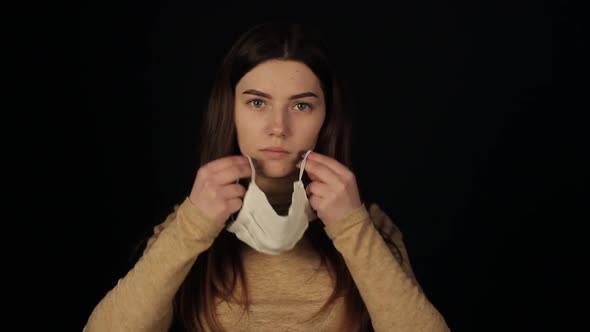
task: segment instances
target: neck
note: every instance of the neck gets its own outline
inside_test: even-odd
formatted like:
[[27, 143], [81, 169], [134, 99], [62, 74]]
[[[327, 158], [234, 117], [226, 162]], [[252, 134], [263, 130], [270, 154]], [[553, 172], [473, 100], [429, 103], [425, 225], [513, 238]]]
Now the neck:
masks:
[[256, 174], [256, 184], [265, 194], [269, 202], [279, 214], [287, 212], [290, 205], [293, 191], [293, 183], [297, 181], [299, 176], [299, 170], [294, 172], [283, 177], [277, 178], [267, 177]]

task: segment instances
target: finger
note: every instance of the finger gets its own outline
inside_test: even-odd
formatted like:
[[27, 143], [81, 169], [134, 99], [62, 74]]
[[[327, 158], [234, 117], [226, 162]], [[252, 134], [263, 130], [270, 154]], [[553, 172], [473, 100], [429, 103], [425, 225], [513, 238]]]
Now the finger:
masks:
[[339, 175], [335, 173], [332, 169], [316, 161], [310, 160], [308, 159], [305, 166], [305, 171], [309, 174], [311, 178], [315, 177], [318, 181], [328, 184], [337, 183], [340, 179]]
[[338, 161], [328, 156], [321, 154], [317, 152], [313, 151], [307, 156], [307, 161], [311, 160], [324, 165], [329, 168], [335, 173], [341, 176], [345, 176], [350, 170], [346, 166], [342, 164]]
[[251, 177], [252, 171], [250, 165], [241, 164], [239, 165], [233, 165], [229, 166], [221, 171], [220, 171], [212, 176], [212, 181], [217, 184], [222, 185], [231, 184], [229, 183], [234, 183], [241, 178]]
[[236, 184], [231, 184], [223, 186], [220, 190], [220, 196], [226, 199], [240, 198], [244, 197], [246, 190], [242, 185]]
[[[315, 175], [311, 173], [307, 172], [306, 174], [307, 174], [309, 178], [313, 181], [319, 181], [321, 182], [319, 178]], [[307, 166], [306, 169], [307, 171]]]
[[320, 207], [321, 203], [322, 205], [323, 198], [320, 197], [316, 195], [311, 195], [313, 196], [309, 197], [309, 201], [312, 208], [317, 211]]
[[223, 157], [210, 162], [204, 166], [207, 172], [214, 174], [234, 165], [241, 165], [245, 164], [245, 165], [249, 164], [246, 156], [241, 155], [239, 156], [235, 156]]
[[236, 212], [241, 209], [243, 200], [239, 198], [235, 198], [233, 199], [232, 199], [227, 202], [230, 214], [232, 214]]
[[313, 181], [315, 182], [310, 183], [306, 188], [306, 192], [308, 196], [316, 195], [323, 198], [331, 196], [330, 195], [330, 188], [328, 185], [321, 182]]

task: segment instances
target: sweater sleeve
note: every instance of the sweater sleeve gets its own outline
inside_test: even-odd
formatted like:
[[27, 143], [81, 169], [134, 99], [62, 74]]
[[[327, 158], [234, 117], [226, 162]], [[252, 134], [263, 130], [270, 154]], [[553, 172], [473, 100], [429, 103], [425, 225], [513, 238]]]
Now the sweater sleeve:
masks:
[[164, 222], [154, 228], [154, 233], [149, 240], [142, 256], [134, 266], [105, 296], [97, 305], [92, 312], [84, 329], [85, 332], [106, 331], [167, 331], [170, 327], [173, 316], [173, 298], [200, 253], [208, 249], [222, 229], [224, 225], [218, 225], [204, 216], [190, 201], [188, 197], [179, 205], [175, 206], [174, 212], [169, 215]]
[[[326, 232], [344, 259], [369, 313], [375, 331], [450, 331], [443, 317], [430, 302], [422, 291], [415, 278], [409, 263], [407, 252], [403, 243], [401, 233], [388, 216], [381, 210], [377, 204], [372, 204], [369, 212], [364, 204], [351, 213], [340, 222], [331, 224], [325, 227]], [[392, 247], [388, 246], [386, 240], [394, 242], [399, 252]]]

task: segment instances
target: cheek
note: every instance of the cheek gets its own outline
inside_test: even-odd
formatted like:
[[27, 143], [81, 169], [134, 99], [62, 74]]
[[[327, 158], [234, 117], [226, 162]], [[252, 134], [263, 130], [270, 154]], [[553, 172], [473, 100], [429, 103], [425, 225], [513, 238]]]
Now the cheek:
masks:
[[237, 131], [243, 135], [245, 135], [242, 133], [248, 132], [250, 127], [251, 127], [251, 123], [246, 115], [244, 110], [238, 108], [235, 110], [234, 117], [234, 121], [236, 128]]
[[304, 127], [300, 129], [305, 142], [304, 141], [305, 145], [314, 145], [317, 141], [322, 126], [322, 122], [317, 121]]
[[235, 119], [236, 134], [239, 146], [243, 150], [248, 151], [248, 147], [252, 146], [254, 142], [256, 135], [257, 127], [257, 122], [244, 116], [244, 114], [238, 110], [235, 115]]
[[251, 135], [256, 132], [257, 129], [259, 124], [251, 119], [236, 117], [235, 122], [236, 129], [239, 134], [243, 136], [247, 136]]

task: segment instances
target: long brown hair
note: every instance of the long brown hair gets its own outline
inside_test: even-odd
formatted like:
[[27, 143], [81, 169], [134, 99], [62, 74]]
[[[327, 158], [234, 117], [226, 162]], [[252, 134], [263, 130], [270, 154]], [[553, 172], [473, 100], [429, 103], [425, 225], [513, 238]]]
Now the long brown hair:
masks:
[[[213, 83], [207, 111], [203, 119], [200, 146], [200, 166], [222, 157], [240, 154], [235, 131], [234, 116], [234, 91], [237, 83], [245, 74], [262, 62], [273, 59], [293, 60], [306, 64], [320, 80], [326, 101], [326, 117], [320, 132], [315, 150], [337, 160], [353, 170], [351, 159], [351, 117], [344, 104], [340, 84], [328, 59], [328, 48], [319, 30], [313, 26], [284, 22], [269, 22], [255, 26], [239, 37], [224, 59]], [[216, 332], [222, 329], [215, 313], [216, 297], [227, 301], [232, 300], [242, 304], [245, 310], [249, 310], [249, 304], [245, 274], [240, 254], [238, 240], [227, 232], [221, 232], [209, 249], [200, 255], [176, 295], [174, 302], [175, 314], [187, 331], [204, 331], [206, 326]], [[321, 222], [311, 222], [306, 234], [321, 257], [321, 264], [327, 266], [335, 285], [331, 295], [315, 317], [327, 313], [334, 301], [344, 295], [349, 326], [367, 326], [369, 317], [363, 302], [342, 257], [324, 231]], [[238, 281], [242, 286], [242, 293], [237, 296], [234, 291]]]

